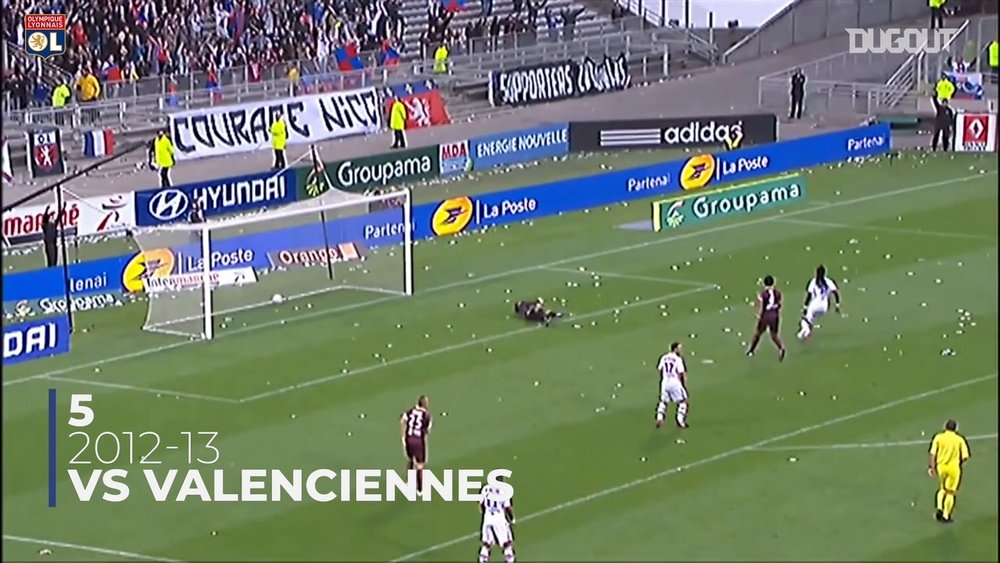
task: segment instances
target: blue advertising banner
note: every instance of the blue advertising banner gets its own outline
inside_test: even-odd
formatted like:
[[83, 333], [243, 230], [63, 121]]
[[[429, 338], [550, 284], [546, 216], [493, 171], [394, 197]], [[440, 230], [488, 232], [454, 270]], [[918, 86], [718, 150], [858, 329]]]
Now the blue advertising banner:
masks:
[[225, 214], [258, 210], [264, 207], [290, 203], [296, 200], [295, 170], [288, 169], [279, 173], [267, 172], [198, 183], [186, 184], [170, 188], [140, 191], [135, 194], [136, 221], [138, 226], [145, 227], [186, 220], [190, 214], [192, 201], [198, 201], [206, 217]]
[[[69, 268], [70, 294], [74, 296], [123, 291], [122, 273], [129, 260], [129, 256], [119, 256], [71, 264]], [[62, 266], [37, 270], [3, 275], [2, 299], [5, 306], [9, 303], [21, 301], [31, 301], [49, 298], [60, 298], [65, 296], [65, 285]]]
[[536, 128], [510, 132], [482, 137], [470, 140], [470, 152], [474, 170], [480, 170], [540, 159], [566, 155], [569, 150], [569, 131], [568, 124], [558, 124]]
[[70, 349], [71, 334], [70, 329], [69, 317], [65, 315], [60, 316], [33, 320], [15, 324], [5, 325], [3, 329], [4, 352], [3, 359], [3, 366], [15, 364], [68, 353]]
[[[718, 155], [698, 155], [684, 160], [657, 164], [477, 196], [460, 197], [412, 207], [413, 239], [457, 234], [464, 231], [650, 197], [779, 174], [811, 166], [885, 153], [891, 149], [890, 126], [882, 124], [722, 153]], [[213, 242], [210, 259], [213, 270], [248, 267], [259, 269], [279, 267], [282, 253], [311, 252], [349, 242], [367, 249], [402, 243], [404, 229], [401, 209], [391, 207], [363, 215], [222, 239]], [[179, 247], [150, 250], [144, 253], [75, 264], [69, 269], [74, 296], [114, 291], [141, 291], [144, 278], [196, 272], [203, 268], [199, 244], [193, 242]], [[50, 269], [4, 276], [3, 302], [59, 297], [63, 295], [61, 268]]]

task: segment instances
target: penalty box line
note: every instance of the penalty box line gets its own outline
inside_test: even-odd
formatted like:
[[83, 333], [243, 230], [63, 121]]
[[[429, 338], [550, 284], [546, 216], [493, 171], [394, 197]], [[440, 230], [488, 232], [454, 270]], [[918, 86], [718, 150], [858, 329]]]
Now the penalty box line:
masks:
[[42, 380], [105, 388], [123, 391], [129, 391], [168, 397], [181, 398], [228, 404], [239, 404], [239, 399], [180, 391], [122, 384], [108, 381], [99, 381], [86, 379], [56, 376], [47, 376]]
[[[858, 419], [906, 404], [932, 397], [954, 390], [996, 379], [998, 373], [992, 373], [898, 399], [811, 425], [809, 425], [750, 444], [729, 450], [613, 487], [601, 490], [518, 518], [519, 523], [533, 520], [652, 482], [679, 473], [726, 459], [811, 432]], [[438, 552], [442, 550], [479, 537], [477, 533], [464, 535], [399, 557], [389, 563], [398, 563]]]
[[[919, 440], [893, 441], [848, 443], [792, 446], [768, 446], [755, 448], [751, 451], [764, 452], [785, 452], [808, 451], [825, 451], [871, 449], [881, 449], [921, 445], [926, 446], [931, 442], [928, 438]], [[998, 434], [996, 433], [965, 436], [968, 441], [980, 441], [997, 440]]]
[[663, 283], [695, 287], [722, 287], [716, 283], [676, 278], [653, 276], [638, 275], [614, 272], [592, 270], [588, 269], [576, 269], [560, 267], [546, 267], [541, 270], [559, 273], [573, 274], [592, 277], [592, 276], [659, 283]]
[[[344, 372], [333, 374], [272, 390], [240, 399], [239, 403], [248, 403], [323, 384], [431, 357], [478, 345], [482, 345], [544, 329], [538, 326], [531, 325], [521, 328], [488, 336], [475, 338], [454, 344], [402, 357]], [[716, 289], [715, 285], [695, 287], [649, 299], [636, 301], [577, 315], [569, 315], [558, 322], [565, 323], [599, 317], [630, 309], [658, 304], [662, 302]]]
[[143, 561], [150, 561], [168, 563], [180, 563], [180, 561], [166, 558], [119, 550], [103, 548], [95, 546], [56, 541], [15, 535], [3, 534], [2, 540], [50, 548], [59, 548], [107, 556]]
[[[426, 295], [505, 278], [510, 276], [612, 255], [633, 251], [716, 233], [728, 231], [773, 221], [777, 219], [793, 217], [887, 198], [900, 196], [924, 190], [982, 179], [985, 175], [975, 174], [939, 181], [905, 187], [833, 202], [828, 205], [795, 210], [783, 214], [725, 224], [623, 246], [570, 257], [542, 264], [520, 268], [509, 269], [496, 273], [462, 280], [427, 288], [414, 297]], [[210, 341], [184, 340], [90, 362], [83, 363], [38, 374], [2, 381], [2, 388], [52, 376], [59, 375], [167, 351], [194, 344], [203, 344]], [[401, 297], [392, 296], [373, 300], [363, 303], [311, 312], [228, 331], [216, 336], [220, 338], [278, 326], [285, 322], [310, 319], [380, 304], [396, 300]], [[995, 176], [997, 172], [991, 171], [985, 176]]]

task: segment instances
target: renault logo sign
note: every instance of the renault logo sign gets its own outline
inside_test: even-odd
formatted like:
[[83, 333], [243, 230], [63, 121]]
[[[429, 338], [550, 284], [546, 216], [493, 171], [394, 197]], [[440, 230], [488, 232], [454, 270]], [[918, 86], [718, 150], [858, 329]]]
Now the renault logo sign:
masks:
[[173, 188], [160, 191], [151, 198], [149, 204], [149, 213], [158, 220], [165, 221], [171, 221], [180, 217], [186, 212], [189, 202], [189, 197], [183, 192]]

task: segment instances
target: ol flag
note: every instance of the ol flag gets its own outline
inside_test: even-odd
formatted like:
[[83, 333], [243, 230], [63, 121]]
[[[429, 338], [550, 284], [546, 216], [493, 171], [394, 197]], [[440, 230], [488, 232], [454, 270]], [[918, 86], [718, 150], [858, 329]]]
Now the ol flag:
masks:
[[89, 157], [99, 157], [108, 156], [114, 154], [114, 148], [115, 136], [113, 130], [109, 129], [91, 130], [85, 133], [84, 142], [84, 156]]

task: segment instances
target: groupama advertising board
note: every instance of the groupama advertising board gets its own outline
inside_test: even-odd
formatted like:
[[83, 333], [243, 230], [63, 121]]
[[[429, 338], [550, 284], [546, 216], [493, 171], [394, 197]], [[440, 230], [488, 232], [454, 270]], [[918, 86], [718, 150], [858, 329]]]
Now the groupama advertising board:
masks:
[[[413, 207], [411, 228], [414, 239], [444, 236], [500, 224], [537, 218], [620, 202], [670, 194], [779, 174], [816, 165], [885, 153], [891, 149], [889, 125], [881, 124], [711, 155], [699, 155], [683, 160], [645, 166], [478, 196], [460, 197]], [[212, 260], [219, 268], [270, 267], [269, 254], [304, 246], [316, 246], [316, 241], [323, 240], [323, 229], [316, 224], [230, 238], [214, 246]], [[400, 244], [405, 230], [400, 210], [391, 208], [355, 217], [332, 220], [326, 225], [328, 244], [355, 243], [365, 247]], [[73, 295], [126, 289], [126, 272], [135, 261], [133, 256], [122, 256], [75, 264], [69, 267]], [[4, 276], [3, 302], [63, 295], [60, 269], [49, 269]], [[171, 249], [171, 273], [183, 273], [198, 268], [198, 249], [191, 245]]]

